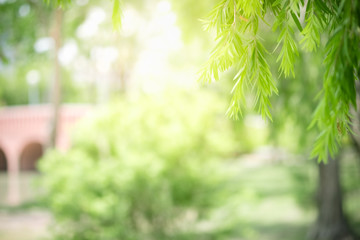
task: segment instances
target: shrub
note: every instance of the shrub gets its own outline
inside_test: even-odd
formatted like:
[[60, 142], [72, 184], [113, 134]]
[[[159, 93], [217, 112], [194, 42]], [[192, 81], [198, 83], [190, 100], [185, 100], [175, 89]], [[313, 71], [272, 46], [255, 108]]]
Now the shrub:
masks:
[[111, 239], [178, 239], [196, 231], [198, 223], [207, 217], [220, 201], [223, 180], [218, 164], [220, 160], [228, 157], [237, 146], [231, 124], [223, 115], [223, 102], [210, 93], [196, 93], [196, 96], [186, 93], [171, 93], [171, 95], [151, 96], [142, 96], [135, 100], [118, 100], [104, 110], [95, 112], [95, 117], [86, 119], [76, 130], [73, 147], [66, 153], [56, 151], [48, 152], [40, 163], [40, 168], [43, 173], [42, 181], [47, 193], [47, 202], [56, 219], [55, 237], [59, 239], [84, 239], [88, 240]]

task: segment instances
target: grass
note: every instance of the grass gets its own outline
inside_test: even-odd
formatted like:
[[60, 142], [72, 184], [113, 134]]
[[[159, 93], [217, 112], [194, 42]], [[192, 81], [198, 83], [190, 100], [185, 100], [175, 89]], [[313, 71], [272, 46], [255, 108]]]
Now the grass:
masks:
[[[229, 225], [226, 234], [227, 238], [222, 239], [273, 240], [284, 239], [295, 240], [306, 239], [307, 234], [316, 218], [315, 194], [317, 185], [317, 167], [315, 163], [310, 161], [302, 162], [287, 161], [280, 163], [263, 164], [257, 167], [245, 167], [241, 164], [231, 163], [230, 168], [232, 173], [237, 177], [233, 183], [238, 190], [234, 195], [238, 194], [228, 211], [232, 212], [238, 220]], [[341, 163], [342, 167], [341, 172], [343, 189], [345, 190], [344, 207], [345, 211], [354, 230], [359, 232], [360, 226], [360, 186], [359, 161], [350, 156], [345, 156]], [[234, 165], [239, 167], [234, 169]]]
[[237, 168], [230, 167], [232, 172], [236, 177], [233, 183], [238, 190], [231, 203], [228, 210], [234, 214], [234, 221], [228, 227], [226, 234], [228, 238], [223, 239], [261, 239], [263, 240], [288, 239], [296, 240], [305, 239], [308, 229], [315, 217], [315, 210], [311, 201], [303, 201], [304, 195], [311, 200], [314, 189], [315, 172], [311, 164], [292, 165], [284, 164], [268, 164], [255, 167], [244, 167], [241, 163]]

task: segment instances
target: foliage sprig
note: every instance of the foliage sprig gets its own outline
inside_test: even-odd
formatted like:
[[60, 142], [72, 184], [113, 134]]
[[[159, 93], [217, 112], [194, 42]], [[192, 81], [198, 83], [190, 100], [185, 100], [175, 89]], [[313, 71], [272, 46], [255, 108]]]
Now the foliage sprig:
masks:
[[[279, 75], [295, 77], [294, 65], [299, 54], [298, 46], [299, 42], [303, 49], [310, 52], [314, 52], [322, 48], [321, 43], [322, 34], [327, 42], [324, 48], [326, 55], [324, 62], [326, 69], [323, 82], [323, 88], [319, 96], [319, 104], [309, 127], [317, 127], [320, 132], [313, 148], [312, 156], [326, 162], [329, 154], [334, 155], [337, 151], [343, 135], [350, 130], [351, 118], [349, 114], [350, 105], [356, 106], [356, 99], [355, 82], [358, 78], [360, 37], [359, 24], [360, 19], [359, 12], [360, 4], [354, 0], [347, 1], [343, 0], [337, 1], [310, 0], [306, 2], [299, 0], [252, 1], [248, 0], [223, 0], [210, 12], [204, 28], [215, 33], [217, 43], [212, 51], [210, 58], [201, 71], [199, 80], [204, 83], [220, 79], [219, 75], [231, 67], [235, 67], [237, 72], [234, 78], [234, 85], [228, 115], [235, 119], [242, 114], [242, 107], [245, 101], [244, 91], [251, 89], [255, 94], [255, 102], [258, 106], [258, 110], [264, 118], [272, 119], [270, 111], [271, 104], [269, 99], [273, 93], [278, 92], [266, 59], [268, 53], [262, 44], [258, 32], [259, 22], [263, 22], [272, 27], [273, 31], [279, 30], [276, 46], [273, 55], [280, 48], [277, 59], [279, 66]], [[273, 16], [272, 26], [264, 20], [267, 14]], [[300, 23], [301, 15], [305, 9], [305, 23]], [[297, 43], [296, 29], [303, 38]]]
[[273, 92], [277, 93], [277, 89], [265, 56], [268, 53], [261, 42], [261, 38], [258, 35], [258, 27], [264, 11], [263, 6], [260, 1], [252, 1], [247, 5], [245, 1], [226, 0], [222, 0], [209, 15], [209, 20], [205, 22], [205, 29], [216, 33], [217, 44], [214, 48], [208, 61], [200, 73], [200, 81], [204, 83], [219, 79], [219, 74], [233, 66], [237, 66], [238, 72], [234, 78], [235, 83], [232, 92], [233, 96], [227, 114], [233, 118], [238, 118], [242, 114], [241, 106], [244, 101], [244, 89], [252, 89], [255, 94], [255, 103], [258, 107], [259, 111], [263, 117], [271, 119], [270, 109], [271, 105], [269, 98]]

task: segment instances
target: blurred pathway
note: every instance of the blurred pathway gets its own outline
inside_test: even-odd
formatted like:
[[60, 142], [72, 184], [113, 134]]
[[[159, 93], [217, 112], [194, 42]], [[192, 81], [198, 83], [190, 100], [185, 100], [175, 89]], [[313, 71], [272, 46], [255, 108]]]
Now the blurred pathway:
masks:
[[35, 240], [47, 236], [47, 228], [51, 221], [51, 216], [48, 212], [41, 210], [31, 210], [31, 211], [15, 213], [7, 212], [0, 212], [0, 240]]

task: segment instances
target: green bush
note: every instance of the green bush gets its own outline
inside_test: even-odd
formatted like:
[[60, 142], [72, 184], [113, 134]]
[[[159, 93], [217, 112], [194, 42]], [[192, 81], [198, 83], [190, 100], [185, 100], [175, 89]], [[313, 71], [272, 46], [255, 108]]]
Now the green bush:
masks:
[[198, 231], [197, 227], [222, 200], [223, 178], [218, 166], [220, 160], [228, 158], [236, 148], [236, 142], [232, 125], [224, 116], [224, 103], [212, 94], [196, 92], [196, 96], [186, 93], [174, 93], [170, 94], [153, 97], [143, 96], [135, 100], [120, 100], [110, 106], [105, 110], [95, 112], [94, 116], [82, 122], [76, 130], [73, 147], [66, 153], [54, 151], [47, 153], [40, 163], [40, 168], [43, 173], [42, 182], [46, 190], [48, 204], [56, 220], [53, 236], [58, 239], [84, 239], [88, 240], [122, 239], [183, 239]]

